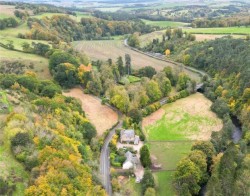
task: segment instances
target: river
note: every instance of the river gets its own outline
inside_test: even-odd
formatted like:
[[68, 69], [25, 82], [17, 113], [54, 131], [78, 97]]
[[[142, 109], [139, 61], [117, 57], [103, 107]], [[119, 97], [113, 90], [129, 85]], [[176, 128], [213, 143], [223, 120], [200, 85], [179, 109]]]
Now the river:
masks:
[[236, 116], [231, 116], [231, 119], [234, 126], [234, 129], [232, 135], [232, 139], [234, 143], [238, 143], [239, 141], [242, 137], [242, 126], [239, 120]]

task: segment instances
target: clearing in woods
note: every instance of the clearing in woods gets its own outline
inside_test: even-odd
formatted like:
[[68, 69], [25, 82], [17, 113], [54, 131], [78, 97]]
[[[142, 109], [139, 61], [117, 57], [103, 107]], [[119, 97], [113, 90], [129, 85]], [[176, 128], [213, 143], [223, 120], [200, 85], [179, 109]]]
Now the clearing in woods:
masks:
[[[212, 131], [219, 131], [222, 127], [222, 122], [210, 109], [212, 102], [199, 93], [197, 93], [186, 98], [180, 99], [173, 103], [168, 104], [164, 106], [159, 110], [147, 117], [143, 119], [143, 128], [147, 138], [152, 158], [154, 164], [161, 164], [163, 171], [159, 171], [153, 174], [155, 175], [157, 182], [157, 195], [163, 196], [167, 193], [170, 195], [174, 195], [172, 184], [173, 180], [173, 173], [179, 161], [188, 154], [195, 140], [209, 140], [211, 135]], [[165, 183], [161, 183], [163, 179]]]
[[70, 90], [68, 91], [70, 92], [64, 92], [63, 95], [66, 96], [73, 97], [80, 100], [82, 104], [82, 108], [85, 113], [87, 117], [90, 121], [96, 128], [98, 136], [101, 136], [106, 130], [110, 129], [113, 125], [117, 123], [118, 119], [118, 117], [117, 113], [107, 106], [106, 105], [102, 105], [100, 100], [92, 95], [84, 94], [82, 89], [80, 88], [74, 88]]
[[74, 48], [80, 52], [84, 52], [87, 55], [92, 59], [94, 60], [98, 60], [107, 61], [109, 57], [110, 58], [115, 62], [118, 57], [121, 56], [124, 58], [125, 54], [129, 54], [131, 57], [132, 66], [134, 69], [138, 69], [142, 68], [146, 66], [150, 66], [154, 67], [157, 71], [161, 71], [164, 67], [169, 66], [173, 68], [174, 70], [179, 71], [183, 71], [187, 73], [190, 77], [198, 81], [200, 80], [200, 78], [199, 74], [186, 70], [185, 69], [173, 64], [169, 62], [165, 62], [145, 55], [125, 47], [122, 40], [102, 40], [100, 41], [81, 41], [73, 42]]

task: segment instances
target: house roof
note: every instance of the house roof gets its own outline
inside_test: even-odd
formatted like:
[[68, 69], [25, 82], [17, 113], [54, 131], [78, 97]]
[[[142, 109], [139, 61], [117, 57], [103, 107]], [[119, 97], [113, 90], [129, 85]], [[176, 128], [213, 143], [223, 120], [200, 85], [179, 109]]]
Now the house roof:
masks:
[[138, 158], [133, 154], [129, 151], [128, 150], [125, 154], [126, 159], [127, 158], [125, 162], [129, 162], [128, 161], [133, 163], [137, 163], [138, 162]]
[[129, 138], [133, 138], [135, 135], [135, 134], [134, 130], [130, 129], [128, 130], [122, 130], [121, 132], [121, 136], [124, 137], [124, 136]]
[[125, 157], [128, 158], [126, 159], [131, 161], [133, 156], [133, 154], [129, 151], [128, 151], [125, 153]]

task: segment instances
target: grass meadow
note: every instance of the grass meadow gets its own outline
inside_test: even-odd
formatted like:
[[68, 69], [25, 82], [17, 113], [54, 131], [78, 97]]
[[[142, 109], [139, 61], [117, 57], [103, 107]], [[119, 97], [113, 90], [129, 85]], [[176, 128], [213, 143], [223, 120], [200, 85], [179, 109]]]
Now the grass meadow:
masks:
[[37, 74], [38, 78], [45, 79], [51, 79], [51, 76], [48, 69], [48, 59], [45, 58], [37, 55], [24, 53], [20, 52], [13, 51], [5, 49], [1, 47], [0, 48], [0, 62], [3, 61], [20, 61], [24, 64], [26, 65], [30, 65], [31, 63], [34, 65], [34, 69], [31, 69], [31, 71], [33, 71]]
[[162, 169], [165, 170], [175, 170], [178, 163], [184, 156], [190, 152], [192, 144], [195, 142], [191, 141], [176, 141], [174, 142], [150, 142], [148, 143], [150, 150], [151, 154], [153, 154], [157, 159], [157, 163], [163, 164], [162, 165]]
[[162, 172], [157, 172], [153, 174], [156, 181], [156, 188], [157, 196], [171, 196], [175, 195], [174, 190], [172, 186], [172, 180], [174, 173], [173, 171], [164, 171]]
[[154, 160], [157, 164], [161, 164], [163, 171], [159, 171], [154, 174], [158, 185], [157, 188], [157, 195], [174, 195], [172, 184], [173, 180], [173, 173], [179, 161], [189, 153], [195, 140], [209, 140], [211, 135], [212, 131], [219, 131], [222, 127], [222, 122], [210, 109], [212, 102], [199, 93], [197, 93], [186, 98], [180, 99], [173, 103], [167, 104], [158, 111], [143, 119], [143, 128], [146, 135], [151, 155], [156, 160]]
[[168, 21], [152, 21], [143, 19], [142, 21], [143, 21], [148, 25], [157, 26], [161, 28], [165, 28], [172, 27], [170, 28], [181, 27], [186, 26], [189, 24], [187, 23], [178, 22]]
[[227, 27], [223, 28], [195, 28], [187, 29], [183, 29], [183, 31], [185, 31], [189, 33], [200, 34], [250, 34], [250, 27]]

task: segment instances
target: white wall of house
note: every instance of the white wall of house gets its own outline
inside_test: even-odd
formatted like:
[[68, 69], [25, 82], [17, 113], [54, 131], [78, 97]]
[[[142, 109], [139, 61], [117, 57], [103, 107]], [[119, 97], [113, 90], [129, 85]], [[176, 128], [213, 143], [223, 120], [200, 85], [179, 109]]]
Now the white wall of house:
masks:
[[123, 169], [129, 169], [133, 168], [133, 163], [129, 161], [127, 161], [123, 163]]

